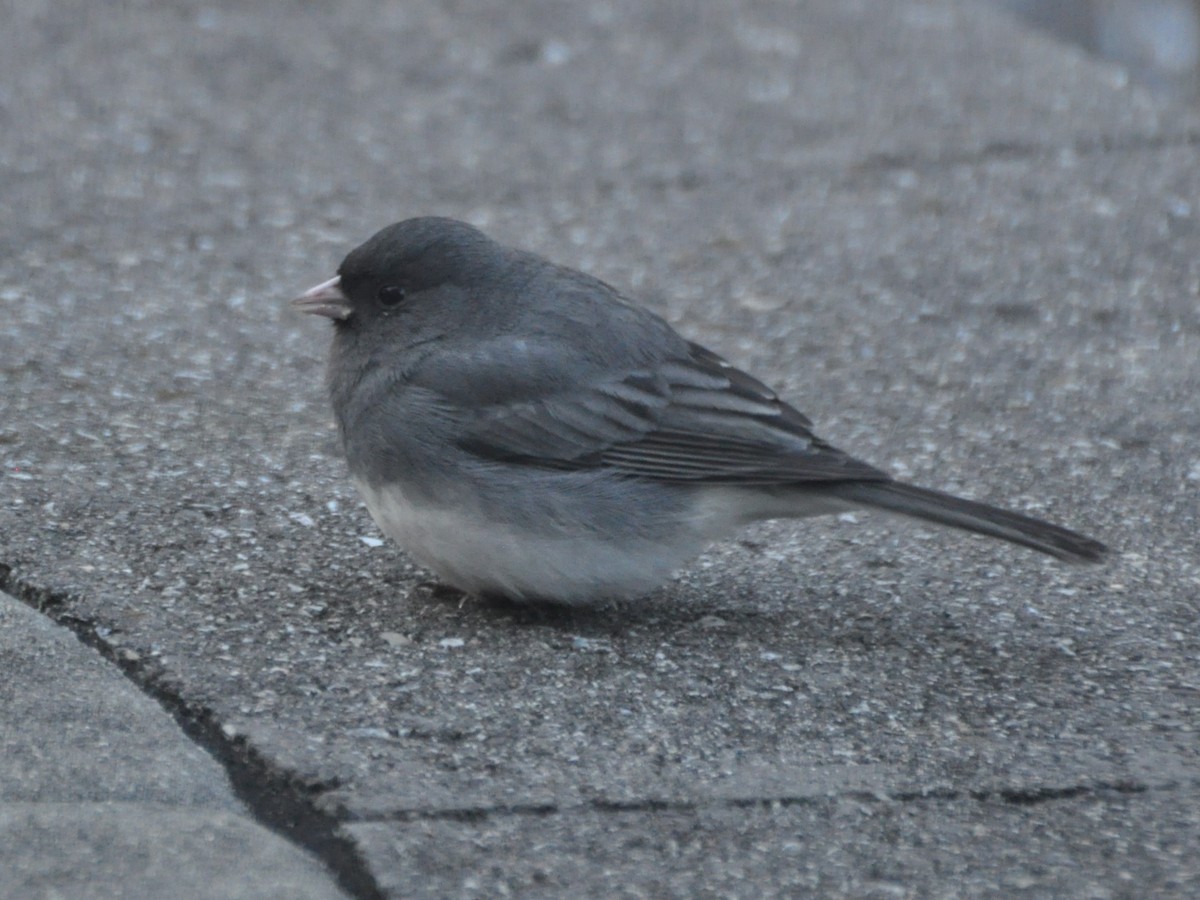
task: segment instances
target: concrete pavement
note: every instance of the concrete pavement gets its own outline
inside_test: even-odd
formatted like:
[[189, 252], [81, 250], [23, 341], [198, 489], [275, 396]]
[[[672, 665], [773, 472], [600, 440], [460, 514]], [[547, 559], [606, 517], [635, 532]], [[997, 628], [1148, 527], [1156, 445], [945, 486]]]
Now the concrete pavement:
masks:
[[182, 731], [163, 708], [71, 632], [5, 594], [0, 594], [0, 798], [0, 893], [11, 898], [67, 897], [328, 898], [344, 896], [319, 861], [258, 823], [237, 799], [224, 769]]
[[[977, 5], [939, 0], [706, 3], [339, 4], [335, 10], [271, 0], [254, 4], [15, 4], [6, 10], [0, 69], [0, 180], [9, 214], [0, 230], [0, 569], [4, 642], [0, 895], [55, 896], [358, 896], [1190, 896], [1200, 889], [1200, 554], [1200, 401], [1200, 122], [1103, 66]], [[908, 478], [1047, 515], [1112, 542], [1115, 559], [1102, 569], [1068, 569], [1014, 549], [874, 518], [764, 525], [712, 550], [651, 598], [584, 613], [525, 612], [436, 599], [420, 584], [427, 576], [379, 537], [344, 477], [321, 384], [327, 332], [285, 308], [290, 295], [331, 273], [345, 251], [385, 223], [422, 212], [454, 215], [637, 293], [682, 330], [778, 386], [836, 444]]]

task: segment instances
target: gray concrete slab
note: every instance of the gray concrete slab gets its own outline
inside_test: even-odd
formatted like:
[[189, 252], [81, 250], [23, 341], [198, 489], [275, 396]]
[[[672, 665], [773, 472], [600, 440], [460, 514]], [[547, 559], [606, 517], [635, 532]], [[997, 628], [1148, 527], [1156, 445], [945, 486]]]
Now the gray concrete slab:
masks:
[[288, 898], [327, 900], [343, 897], [319, 862], [245, 816], [219, 810], [156, 806], [148, 803], [0, 803], [0, 891], [10, 898], [139, 898], [172, 897], [205, 900]]
[[754, 897], [771, 896], [935, 897], [988, 896], [1091, 897], [1188, 896], [1200, 875], [1192, 852], [1200, 808], [1194, 787], [1180, 787], [1167, 792], [1087, 794], [1052, 801], [1055, 812], [992, 798], [911, 798], [898, 801], [864, 795], [836, 796], [806, 802], [623, 810], [569, 810], [553, 815], [526, 814], [485, 816], [471, 822], [432, 820], [350, 826], [383, 874], [385, 888], [406, 897], [412, 884], [422, 884], [426, 896]]
[[[9, 589], [94, 633], [153, 690], [161, 683], [246, 746], [315, 812], [344, 823], [370, 875], [396, 895], [528, 887], [600, 895], [617, 881], [647, 893], [814, 887], [827, 893], [921, 895], [968, 891], [1123, 895], [1129, 882], [1184, 893], [1197, 876], [1182, 847], [1195, 844], [1200, 565], [1195, 548], [1200, 417], [1197, 117], [1131, 88], [1122, 74], [968, 3], [813, 3], [394, 6], [353, 2], [302, 15], [292, 4], [121, 7], [21, 6], [0, 65], [6, 123], [0, 146], [5, 195], [23, 212], [0, 232], [0, 465], [0, 576]], [[1008, 548], [878, 520], [766, 525], [715, 548], [648, 600], [580, 614], [530, 613], [436, 600], [418, 585], [425, 575], [379, 537], [344, 479], [320, 382], [326, 334], [285, 310], [286, 298], [331, 272], [346, 250], [382, 224], [417, 212], [455, 215], [637, 292], [682, 329], [779, 386], [836, 443], [910, 478], [1050, 515], [1113, 542], [1116, 558], [1102, 570], [1066, 569]]]
[[320, 862], [254, 821], [236, 798], [222, 767], [182, 733], [164, 709], [71, 633], [15, 599], [0, 592], [0, 844], [0, 896], [18, 898], [185, 897], [189, 898], [344, 897]]
[[158, 703], [147, 697], [114, 666], [80, 643], [73, 634], [8, 595], [0, 593], [0, 723], [0, 803], [28, 802], [85, 803], [113, 802], [166, 804], [240, 812], [223, 768], [208, 754], [183, 737], [177, 725]]

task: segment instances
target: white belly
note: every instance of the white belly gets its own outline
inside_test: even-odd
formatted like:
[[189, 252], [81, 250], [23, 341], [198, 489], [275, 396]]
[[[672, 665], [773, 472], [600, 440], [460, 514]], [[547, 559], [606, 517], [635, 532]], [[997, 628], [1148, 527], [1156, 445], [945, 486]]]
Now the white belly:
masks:
[[660, 486], [611, 491], [612, 483], [592, 485], [580, 480], [551, 475], [518, 491], [501, 492], [493, 487], [485, 503], [477, 485], [465, 479], [436, 498], [395, 484], [376, 489], [360, 479], [353, 481], [380, 530], [446, 582], [474, 595], [498, 594], [513, 599], [579, 605], [639, 596], [656, 588], [713, 541], [726, 536], [748, 522], [766, 518], [812, 516], [844, 511], [849, 504], [818, 495], [795, 495], [715, 486], [696, 491], [669, 491]]
[[644, 594], [661, 584], [680, 566], [707, 545], [708, 537], [691, 536], [684, 546], [641, 538], [602, 540], [582, 524], [559, 534], [523, 532], [472, 513], [411, 500], [397, 485], [376, 489], [356, 479], [355, 484], [379, 528], [421, 563], [452, 585], [472, 594], [500, 594], [515, 600], [538, 600], [575, 605]]

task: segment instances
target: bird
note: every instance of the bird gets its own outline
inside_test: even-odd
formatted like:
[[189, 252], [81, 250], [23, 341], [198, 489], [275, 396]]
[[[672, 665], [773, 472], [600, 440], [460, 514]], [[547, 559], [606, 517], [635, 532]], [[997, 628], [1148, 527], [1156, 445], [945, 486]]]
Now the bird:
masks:
[[527, 251], [502, 245], [466, 222], [425, 215], [389, 225], [349, 252], [334, 275], [291, 301], [297, 310], [331, 319], [334, 327], [326, 380], [350, 477], [379, 528], [445, 584], [469, 595], [526, 603], [580, 606], [638, 598], [654, 590], [711, 544], [756, 521], [875, 510], [1001, 539], [1071, 563], [1099, 563], [1108, 549], [1097, 540], [1024, 514], [901, 481], [817, 437], [812, 421], [769, 388], [716, 353], [682, 336], [665, 320], [606, 282]]

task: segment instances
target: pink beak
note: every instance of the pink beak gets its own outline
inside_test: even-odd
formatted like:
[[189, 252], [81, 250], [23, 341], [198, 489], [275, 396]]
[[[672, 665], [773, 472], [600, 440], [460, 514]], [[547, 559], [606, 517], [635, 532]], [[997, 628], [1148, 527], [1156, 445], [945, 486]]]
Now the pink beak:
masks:
[[291, 305], [301, 312], [325, 316], [336, 321], [344, 320], [351, 315], [352, 309], [348, 299], [340, 286], [340, 276], [336, 276], [331, 279], [315, 286], [291, 301]]

